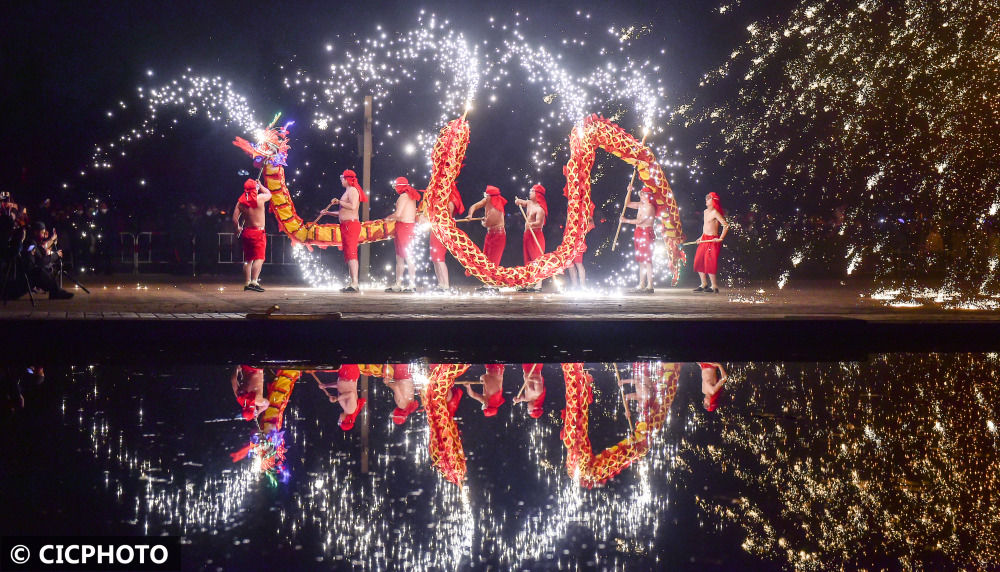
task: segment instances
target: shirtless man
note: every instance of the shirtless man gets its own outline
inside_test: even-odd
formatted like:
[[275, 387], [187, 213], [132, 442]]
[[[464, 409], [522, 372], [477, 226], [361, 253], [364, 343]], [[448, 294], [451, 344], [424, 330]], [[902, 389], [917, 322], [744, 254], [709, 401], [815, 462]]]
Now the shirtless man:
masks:
[[237, 365], [231, 375], [231, 381], [234, 393], [242, 411], [243, 418], [249, 421], [254, 419], [266, 410], [270, 404], [265, 395], [263, 369], [244, 365]]
[[[635, 259], [639, 267], [639, 283], [637, 288], [630, 290], [629, 293], [648, 294], [653, 294], [653, 248], [655, 237], [653, 226], [655, 218], [655, 207], [652, 201], [652, 189], [645, 187], [639, 193], [640, 201], [627, 201], [626, 207], [638, 209], [635, 218], [629, 219], [622, 216], [621, 222], [636, 225], [634, 236]], [[628, 193], [631, 195], [631, 186]]]
[[[411, 293], [415, 291], [416, 268], [413, 258], [413, 254], [408, 252], [408, 247], [412, 237], [416, 219], [417, 203], [420, 198], [419, 192], [411, 186], [405, 177], [399, 177], [391, 184], [398, 194], [394, 213], [386, 217], [385, 221], [396, 221], [394, 242], [396, 259], [395, 280], [394, 285], [386, 288], [385, 292], [398, 292]], [[409, 272], [410, 287], [403, 287], [403, 276], [408, 266]]]
[[392, 391], [396, 407], [393, 413], [393, 422], [398, 425], [404, 424], [408, 416], [419, 409], [419, 403], [416, 399], [413, 380], [409, 370], [409, 364], [392, 364], [392, 376], [386, 376], [383, 380], [387, 387]]
[[[244, 191], [234, 206], [232, 219], [242, 243], [244, 262], [243, 266], [245, 282], [244, 291], [252, 291], [263, 292], [264, 290], [259, 284], [259, 277], [265, 257], [266, 250], [265, 217], [265, 203], [272, 198], [270, 191], [258, 181], [251, 179], [247, 179], [244, 184]], [[243, 216], [244, 224], [240, 225], [240, 216]]]
[[[706, 208], [704, 212], [703, 234], [700, 239], [694, 260], [694, 270], [699, 273], [700, 285], [694, 292], [719, 293], [716, 277], [719, 254], [721, 250], [721, 244], [728, 232], [729, 226], [724, 216], [719, 197], [716, 193], [712, 192], [706, 195]], [[721, 223], [723, 230], [721, 236], [717, 233]], [[710, 281], [710, 286], [706, 280], [706, 273]]]
[[[698, 362], [701, 369], [702, 383], [702, 391], [704, 395], [703, 406], [707, 412], [713, 412], [718, 406], [718, 401], [721, 395], [724, 383], [729, 379], [726, 372], [721, 364], [713, 362]], [[721, 373], [721, 377], [718, 376], [716, 369]]]
[[[358, 397], [357, 386], [360, 375], [360, 369], [357, 364], [342, 364], [338, 371], [338, 378], [336, 384], [337, 393], [336, 400], [341, 406], [343, 411], [339, 418], [339, 427], [345, 431], [350, 431], [353, 427], [357, 418], [363, 409], [366, 399]], [[331, 401], [335, 400], [331, 395]]]
[[491, 417], [496, 415], [500, 406], [505, 402], [502, 393], [503, 387], [502, 387], [505, 365], [497, 364], [486, 364], [486, 373], [480, 376], [480, 380], [483, 384], [483, 393], [479, 393], [474, 390], [471, 385], [468, 388], [468, 395], [481, 403], [484, 416]]
[[544, 412], [544, 402], [546, 393], [541, 363], [522, 363], [523, 381], [524, 385], [521, 394], [514, 398], [513, 403], [529, 403], [528, 412], [529, 416], [536, 419], [542, 416]]
[[[484, 255], [495, 265], [499, 266], [506, 243], [505, 224], [505, 206], [507, 202], [500, 194], [500, 190], [494, 186], [486, 186], [483, 199], [469, 207], [466, 219], [471, 219], [479, 208], [485, 208], [482, 224], [487, 230], [483, 248]], [[479, 290], [497, 291], [494, 287], [484, 287]]]
[[[542, 256], [545, 250], [545, 240], [543, 230], [547, 215], [547, 205], [545, 197], [545, 189], [540, 184], [536, 184], [530, 189], [528, 200], [516, 198], [515, 203], [525, 208], [525, 230], [522, 248], [525, 265]], [[526, 292], [541, 292], [542, 281], [538, 281], [533, 287], [522, 287], [517, 291]]]
[[648, 408], [651, 404], [656, 396], [656, 384], [659, 378], [659, 372], [652, 362], [636, 362], [632, 364], [632, 377], [627, 379], [621, 379], [618, 383], [619, 386], [632, 385], [633, 391], [629, 393], [624, 393], [624, 399], [634, 401], [639, 405], [640, 410]]
[[351, 170], [345, 170], [340, 177], [341, 183], [345, 190], [341, 198], [332, 200], [331, 205], [340, 205], [340, 211], [333, 211], [323, 210], [320, 214], [327, 214], [339, 217], [343, 252], [345, 260], [349, 268], [351, 283], [340, 291], [347, 293], [360, 293], [359, 280], [358, 243], [360, 235], [361, 225], [359, 218], [360, 203], [368, 200], [357, 179], [356, 173]]
[[[433, 265], [438, 284], [434, 291], [441, 292], [449, 290], [450, 286], [448, 268], [445, 259], [447, 250], [443, 243], [431, 231], [429, 241], [430, 259]], [[453, 217], [457, 214], [461, 214], [466, 210], [457, 187], [453, 182], [448, 205], [449, 216]], [[426, 222], [426, 216], [421, 215], [421, 221]]]

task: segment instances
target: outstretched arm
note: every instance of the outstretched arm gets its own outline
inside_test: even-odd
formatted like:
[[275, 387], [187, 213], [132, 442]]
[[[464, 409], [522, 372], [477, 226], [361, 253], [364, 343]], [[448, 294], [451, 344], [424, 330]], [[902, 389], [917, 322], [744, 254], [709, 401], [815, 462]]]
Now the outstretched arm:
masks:
[[470, 219], [473, 218], [475, 211], [481, 208], [485, 207], [486, 203], [488, 199], [485, 198], [481, 200], [470, 206], [466, 214], [466, 219]]

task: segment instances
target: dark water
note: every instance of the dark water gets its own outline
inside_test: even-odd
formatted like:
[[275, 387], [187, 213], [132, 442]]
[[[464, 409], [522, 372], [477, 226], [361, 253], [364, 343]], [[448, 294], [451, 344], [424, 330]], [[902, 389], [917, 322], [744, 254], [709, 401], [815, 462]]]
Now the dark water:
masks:
[[[997, 456], [998, 358], [994, 355], [946, 354], [892, 354], [852, 363], [726, 363], [729, 379], [715, 412], [704, 411], [699, 364], [680, 364], [667, 389], [658, 374], [674, 364], [616, 364], [621, 379], [652, 374], [646, 406], [629, 401], [633, 423], [653, 419], [651, 410], [670, 413], [648, 438], [649, 450], [600, 487], [586, 488], [566, 469], [567, 447], [560, 438], [567, 395], [559, 363], [544, 365], [545, 409], [538, 419], [528, 416], [528, 405], [513, 403], [523, 383], [521, 364], [506, 366], [503, 403], [495, 417], [485, 417], [478, 401], [464, 397], [455, 416], [468, 466], [463, 488], [446, 481], [430, 459], [428, 418], [422, 409], [399, 425], [392, 422], [393, 394], [379, 379], [371, 378], [366, 438], [363, 416], [349, 433], [337, 426], [341, 410], [307, 374], [297, 381], [284, 414], [287, 484], [256, 471], [252, 459], [233, 462], [229, 455], [247, 443], [257, 426], [240, 417], [227, 365], [144, 370], [85, 365], [46, 368], [44, 381], [13, 364], [5, 369], [4, 454], [0, 499], [4, 507], [2, 534], [182, 535], [184, 569], [222, 570], [319, 569], [639, 570], [673, 568], [691, 569], [990, 568], [1000, 564], [1000, 491]], [[595, 455], [630, 435], [612, 364], [584, 364], [594, 378], [594, 401], [589, 407], [589, 439]], [[460, 379], [479, 378], [484, 366], [472, 366]], [[413, 364], [418, 388], [427, 365]], [[370, 465], [367, 475], [360, 468], [365, 452]], [[336, 380], [336, 374], [319, 373], [322, 382]]]

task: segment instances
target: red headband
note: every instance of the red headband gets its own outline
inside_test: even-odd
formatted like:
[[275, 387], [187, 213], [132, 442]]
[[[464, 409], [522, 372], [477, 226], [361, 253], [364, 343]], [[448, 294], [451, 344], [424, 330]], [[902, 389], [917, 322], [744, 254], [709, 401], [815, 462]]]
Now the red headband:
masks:
[[352, 170], [347, 169], [343, 172], [341, 176], [343, 178], [347, 181], [349, 185], [354, 187], [358, 190], [360, 202], [368, 202], [368, 198], [358, 181], [356, 173]]
[[498, 188], [494, 186], [487, 186], [485, 190], [486, 194], [490, 196], [490, 200], [493, 207], [501, 211], [504, 211], [507, 200], [502, 197]]
[[420, 201], [420, 192], [413, 188], [405, 177], [398, 177], [395, 181], [395, 188], [398, 194], [406, 193], [413, 201]]
[[718, 212], [720, 216], [724, 216], [724, 211], [721, 206], [720, 198], [718, 194], [714, 192], [709, 192], [708, 196], [712, 201], [712, 208]]
[[547, 202], [545, 196], [545, 190], [543, 186], [539, 184], [535, 184], [531, 190], [535, 192], [535, 200], [541, 207], [546, 217], [548, 216]]
[[248, 178], [244, 183], [243, 187], [244, 191], [243, 194], [239, 200], [239, 203], [249, 208], [257, 208], [257, 181]]

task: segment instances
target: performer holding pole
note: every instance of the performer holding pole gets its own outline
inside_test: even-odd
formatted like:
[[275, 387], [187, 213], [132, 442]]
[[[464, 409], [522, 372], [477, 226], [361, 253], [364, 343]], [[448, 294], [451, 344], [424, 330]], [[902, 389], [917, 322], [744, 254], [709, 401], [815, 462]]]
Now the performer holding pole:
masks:
[[[712, 362], [699, 362], [702, 377], [703, 405], [704, 409], [708, 412], [712, 412], [718, 407], [724, 384], [728, 378], [727, 372], [720, 363]], [[721, 375], [717, 374], [716, 369]]]
[[362, 202], [367, 202], [368, 198], [358, 182], [356, 173], [352, 170], [345, 170], [340, 177], [341, 183], [345, 190], [340, 199], [333, 199], [330, 204], [339, 204], [341, 210], [337, 211], [322, 210], [321, 214], [328, 214], [339, 217], [342, 243], [341, 247], [349, 269], [351, 283], [340, 291], [346, 293], [360, 293], [359, 278], [358, 243], [360, 238], [361, 224], [359, 218], [359, 209]]
[[528, 412], [529, 416], [536, 419], [542, 416], [544, 412], [544, 404], [546, 392], [544, 378], [542, 374], [542, 363], [522, 363], [523, 383], [522, 389], [518, 396], [514, 398], [513, 403], [529, 403]]
[[[721, 244], [729, 230], [729, 226], [725, 218], [718, 193], [712, 192], [706, 195], [706, 208], [704, 212], [703, 233], [700, 239], [693, 263], [694, 269], [699, 274], [700, 286], [693, 291], [695, 292], [719, 293], [716, 279], [719, 254], [721, 250]], [[717, 234], [720, 223], [723, 229], [721, 235]], [[706, 274], [710, 281], [710, 286], [706, 280]]]
[[486, 364], [486, 373], [479, 377], [483, 384], [483, 393], [478, 393], [468, 385], [468, 395], [481, 403], [484, 416], [491, 417], [496, 415], [500, 406], [505, 402], [502, 393], [503, 375], [504, 377], [505, 366], [501, 364]]
[[[638, 165], [633, 169], [633, 173], [629, 184], [628, 189], [624, 202], [621, 216], [624, 217], [627, 206], [631, 199], [631, 194], [636, 176], [638, 171]], [[620, 220], [611, 249], [613, 252], [616, 248], [621, 227], [621, 218]], [[644, 145], [644, 144], [649, 132], [648, 128], [644, 128], [644, 133], [640, 145]]]
[[[634, 234], [635, 260], [639, 267], [639, 283], [637, 288], [631, 289], [629, 293], [644, 294], [650, 294], [654, 293], [653, 284], [653, 248], [655, 237], [653, 226], [655, 219], [655, 207], [652, 202], [652, 189], [645, 187], [640, 191], [640, 202], [626, 201], [626, 208], [637, 208], [636, 218], [630, 219], [621, 216], [620, 223], [635, 224], [636, 228]], [[627, 193], [630, 197], [631, 188]]]
[[[398, 194], [394, 213], [384, 219], [388, 221], [396, 221], [394, 242], [396, 263], [395, 284], [387, 288], [385, 292], [395, 292], [414, 293], [416, 286], [416, 269], [412, 253], [408, 253], [408, 247], [413, 235], [416, 216], [417, 202], [420, 198], [420, 192], [413, 188], [405, 177], [399, 177], [391, 184]], [[410, 287], [403, 286], [403, 276], [407, 266], [409, 270]]]
[[[430, 257], [438, 283], [434, 291], [441, 292], [449, 290], [450, 286], [448, 268], [445, 260], [445, 256], [447, 251], [444, 245], [432, 231], [429, 240]], [[451, 191], [448, 206], [449, 215], [453, 217], [457, 214], [461, 214], [466, 210], [456, 185], [452, 183]]]
[[[272, 198], [270, 191], [258, 181], [251, 179], [247, 179], [244, 184], [244, 191], [238, 200], [233, 210], [233, 221], [242, 244], [244, 262], [243, 267], [245, 282], [244, 291], [252, 291], [263, 292], [264, 290], [259, 284], [259, 277], [266, 254], [265, 213], [265, 203]], [[245, 223], [241, 226], [240, 221], [241, 215]]]
[[[487, 186], [484, 192], [484, 198], [478, 202], [470, 206], [465, 221], [471, 220], [478, 209], [485, 208], [485, 213], [481, 224], [487, 229], [483, 247], [483, 251], [488, 260], [496, 265], [500, 264], [506, 242], [505, 223], [505, 207], [507, 200], [502, 197], [498, 188], [494, 186]], [[483, 291], [496, 291], [496, 288], [485, 286], [477, 289]]]
[[[525, 218], [525, 232], [523, 238], [522, 248], [525, 266], [545, 253], [545, 239], [543, 229], [547, 215], [547, 205], [544, 186], [536, 184], [530, 189], [528, 200], [516, 198], [515, 203], [522, 209], [522, 214]], [[540, 280], [532, 287], [522, 287], [517, 290], [523, 292], [540, 292], [542, 288], [542, 281]]]

